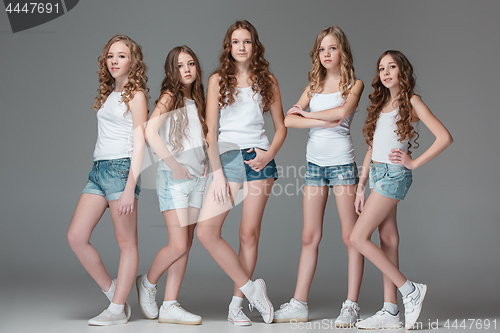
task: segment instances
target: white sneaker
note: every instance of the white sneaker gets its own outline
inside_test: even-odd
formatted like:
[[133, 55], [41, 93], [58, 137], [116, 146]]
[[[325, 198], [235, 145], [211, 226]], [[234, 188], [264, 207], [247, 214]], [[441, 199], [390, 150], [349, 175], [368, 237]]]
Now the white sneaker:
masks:
[[360, 308], [356, 302], [351, 302], [350, 304], [346, 304], [346, 302], [344, 302], [341, 309], [340, 314], [335, 321], [335, 326], [338, 328], [349, 328], [355, 326], [359, 318], [359, 312]]
[[358, 329], [398, 329], [402, 327], [402, 323], [399, 320], [399, 312], [394, 315], [390, 313], [385, 309], [381, 309], [374, 315], [370, 317], [363, 320], [358, 320], [356, 325]]
[[154, 319], [158, 318], [158, 306], [156, 302], [156, 297], [157, 287], [153, 288], [149, 288], [144, 286], [143, 282], [147, 275], [147, 274], [137, 276], [136, 281], [136, 285], [138, 296], [139, 305], [142, 312], [146, 318], [150, 319]]
[[248, 326], [253, 325], [251, 321], [244, 313], [241, 306], [235, 307], [231, 307], [230, 305], [228, 313], [228, 322], [238, 326]]
[[166, 309], [162, 306], [160, 308], [158, 320], [159, 323], [168, 323], [188, 325], [197, 325], [202, 323], [202, 319], [201, 316], [193, 314], [189, 312], [182, 308], [180, 304], [176, 302]]
[[[131, 316], [131, 307], [127, 301], [125, 303], [124, 311], [127, 318], [127, 320], [129, 320]], [[116, 287], [116, 279], [111, 280], [113, 281], [111, 282], [115, 284]], [[111, 302], [114, 295], [114, 292], [111, 296], [111, 300], [110, 300]]]
[[274, 309], [272, 304], [268, 297], [265, 283], [263, 279], [257, 279], [251, 283], [253, 283], [253, 291], [248, 294], [244, 294], [250, 303], [250, 310], [252, 311], [254, 307], [259, 311], [265, 323], [269, 324], [273, 321], [274, 315]]
[[403, 301], [405, 309], [405, 329], [411, 329], [416, 322], [420, 314], [423, 302], [426, 294], [427, 288], [426, 284], [414, 283], [415, 290], [406, 297], [403, 297]]
[[285, 303], [280, 306], [280, 309], [275, 312], [274, 317], [274, 322], [277, 323], [289, 322], [293, 320], [297, 322], [308, 322], [308, 306], [303, 304], [296, 300], [297, 299], [292, 298], [289, 303]]
[[121, 314], [115, 315], [113, 314], [107, 309], [97, 316], [92, 318], [88, 321], [88, 325], [101, 326], [107, 326], [120, 324], [124, 324], [128, 323], [128, 320], [124, 312], [119, 313]]

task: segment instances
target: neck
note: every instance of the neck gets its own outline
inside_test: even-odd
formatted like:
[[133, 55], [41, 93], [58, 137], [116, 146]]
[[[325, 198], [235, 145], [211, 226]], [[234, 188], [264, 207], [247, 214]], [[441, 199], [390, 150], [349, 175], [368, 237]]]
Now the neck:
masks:
[[192, 99], [192, 85], [184, 85], [183, 88], [183, 92], [185, 97], [189, 99]]
[[390, 89], [390, 102], [393, 107], [396, 108], [399, 106], [396, 99], [398, 97], [399, 91], [399, 87], [395, 88]]
[[340, 79], [341, 73], [340, 66], [337, 67], [328, 69], [326, 72], [326, 74], [325, 79]]
[[121, 92], [124, 88], [124, 87], [128, 82], [128, 78], [123, 78], [125, 79], [120, 78], [116, 78], [114, 84], [114, 91], [117, 92]]

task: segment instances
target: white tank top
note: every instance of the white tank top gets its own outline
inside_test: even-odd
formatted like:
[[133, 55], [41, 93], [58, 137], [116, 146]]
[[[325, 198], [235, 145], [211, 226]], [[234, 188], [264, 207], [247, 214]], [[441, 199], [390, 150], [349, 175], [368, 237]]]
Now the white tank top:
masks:
[[[350, 126], [354, 115], [354, 111], [349, 117], [345, 118], [339, 126], [332, 128], [311, 128], [309, 132], [309, 139], [307, 143], [306, 160], [320, 166], [342, 165], [351, 163], [355, 161], [354, 149], [350, 133]], [[310, 100], [309, 107], [311, 112], [317, 112], [341, 106], [345, 101], [340, 92], [326, 94], [314, 94]]]
[[[194, 100], [185, 98], [185, 103], [188, 121], [188, 126], [186, 131], [187, 137], [183, 137], [182, 140], [183, 150], [173, 154], [174, 147], [169, 142], [170, 124], [171, 118], [167, 116], [167, 118], [159, 130], [159, 134], [178, 163], [187, 168], [191, 174], [197, 177], [203, 177], [205, 168], [204, 163], [205, 159], [204, 144], [202, 128], [197, 112], [198, 111]], [[159, 169], [170, 170], [170, 168], [160, 159]], [[178, 116], [174, 113], [175, 111], [170, 112], [173, 116], [175, 120]]]
[[254, 93], [250, 86], [245, 88], [236, 88], [237, 92], [234, 103], [220, 110], [220, 123], [218, 139], [220, 154], [230, 149], [232, 143], [232, 148], [236, 145], [241, 149], [256, 147], [264, 150], [268, 150], [270, 146], [268, 138], [265, 133], [262, 100], [260, 93]]
[[133, 121], [131, 112], [127, 110], [127, 105], [121, 101], [121, 92], [114, 92], [113, 90], [97, 113], [98, 128], [97, 139], [93, 156], [93, 161], [102, 160], [108, 160], [128, 157], [132, 157], [133, 147]]
[[[399, 118], [399, 108], [387, 113], [380, 113], [376, 126], [373, 138], [372, 149], [372, 160], [378, 162], [392, 164], [399, 164], [397, 163], [391, 163], [388, 156], [391, 152], [392, 149], [399, 148], [405, 152], [408, 152], [408, 140], [398, 141], [399, 137], [395, 132], [397, 129], [396, 123]], [[410, 124], [416, 129], [418, 122], [411, 122]]]

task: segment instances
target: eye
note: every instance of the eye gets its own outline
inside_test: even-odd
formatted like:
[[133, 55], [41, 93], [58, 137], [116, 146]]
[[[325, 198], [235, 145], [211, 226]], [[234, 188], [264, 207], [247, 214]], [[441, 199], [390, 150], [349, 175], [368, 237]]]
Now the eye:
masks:
[[232, 41], [233, 44], [237, 44], [239, 42], [235, 40]]
[[182, 64], [178, 64], [178, 68], [182, 68], [183, 65]]
[[125, 58], [125, 55], [120, 55], [120, 58]]
[[195, 66], [195, 63], [194, 62], [190, 62], [189, 65], [191, 66]]
[[381, 67], [380, 66], [379, 71], [383, 71], [384, 69], [385, 68]]
[[107, 57], [108, 59], [114, 57], [112, 55], [108, 55]]
[[324, 48], [319, 48], [319, 52], [323, 52], [324, 50]]
[[334, 50], [338, 49], [334, 46], [333, 46], [329, 49]]
[[392, 69], [396, 68], [396, 65], [391, 65], [390, 68]]
[[246, 44], [250, 44], [253, 43], [249, 40], [245, 41]]

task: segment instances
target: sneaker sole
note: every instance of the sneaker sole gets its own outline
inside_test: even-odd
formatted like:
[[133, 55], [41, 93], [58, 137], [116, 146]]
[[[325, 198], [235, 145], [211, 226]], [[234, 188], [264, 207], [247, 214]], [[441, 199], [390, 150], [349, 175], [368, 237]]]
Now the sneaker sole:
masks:
[[127, 318], [122, 320], [115, 321], [101, 322], [100, 322], [89, 320], [88, 323], [89, 326], [109, 326], [123, 324], [127, 324], [128, 322]]
[[356, 322], [352, 322], [354, 323], [335, 323], [335, 327], [338, 328], [349, 328], [354, 327], [356, 326]]
[[237, 326], [250, 326], [252, 325], [251, 321], [246, 321], [242, 322], [238, 321], [233, 321], [232, 319], [228, 318], [228, 322]]
[[198, 325], [202, 323], [202, 322], [201, 318], [199, 321], [194, 322], [183, 321], [174, 319], [170, 319], [158, 318], [158, 323], [168, 323], [172, 324], [189, 325]]
[[274, 319], [273, 322], [276, 323], [289, 323], [293, 320], [295, 322], [307, 322], [309, 321], [308, 317], [304, 317], [306, 318], [292, 318]]
[[399, 329], [403, 327], [404, 326], [400, 323], [399, 325], [395, 326], [390, 326], [380, 327], [372, 328], [360, 327], [356, 325], [357, 329], [366, 330], [378, 330], [395, 329]]
[[266, 320], [265, 320], [263, 315], [263, 318], [265, 323], [268, 324], [273, 322], [274, 316], [274, 308], [267, 295], [267, 290], [266, 285], [263, 279], [258, 279], [255, 281], [257, 281], [262, 285], [264, 292], [265, 299], [270, 309], [270, 314], [268, 319]]
[[411, 325], [412, 326], [405, 324], [405, 329], [410, 330], [411, 330], [418, 319], [418, 318], [420, 315], [424, 299], [425, 299], [427, 289], [427, 285], [423, 284], [422, 300], [420, 308], [418, 310], [417, 315], [415, 319]]
[[142, 307], [140, 303], [139, 282], [140, 283], [141, 283], [139, 280], [141, 276], [141, 275], [136, 278], [136, 286], [138, 301], [140, 309], [143, 314], [146, 318], [150, 320], [154, 320], [158, 318], [158, 316], [152, 317], [145, 312]]

